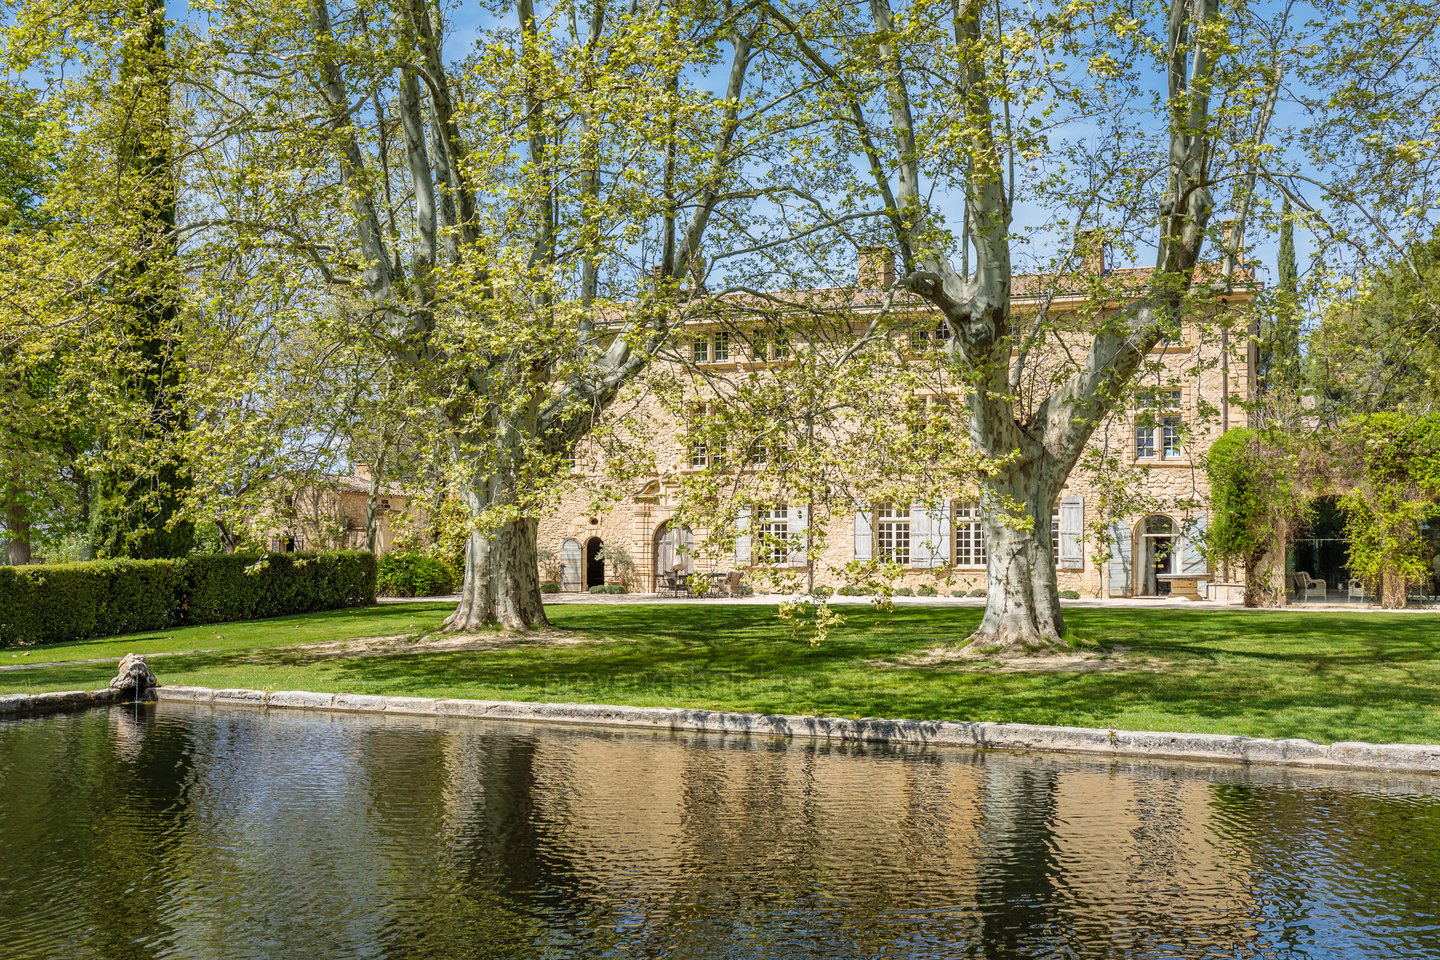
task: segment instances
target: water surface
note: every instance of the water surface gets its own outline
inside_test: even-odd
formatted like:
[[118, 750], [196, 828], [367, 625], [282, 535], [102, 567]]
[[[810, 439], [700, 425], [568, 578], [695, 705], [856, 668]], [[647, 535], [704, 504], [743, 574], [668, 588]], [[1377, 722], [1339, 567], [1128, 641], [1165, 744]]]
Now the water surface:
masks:
[[0, 957], [9, 958], [690, 958], [950, 958], [1440, 957], [1440, 779], [870, 747], [482, 722], [164, 705], [0, 722]]

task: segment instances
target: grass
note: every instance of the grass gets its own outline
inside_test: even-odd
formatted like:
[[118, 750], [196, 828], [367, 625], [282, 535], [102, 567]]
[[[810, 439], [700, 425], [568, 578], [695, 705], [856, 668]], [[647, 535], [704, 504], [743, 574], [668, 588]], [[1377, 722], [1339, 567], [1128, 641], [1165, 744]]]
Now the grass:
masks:
[[416, 603], [194, 628], [0, 652], [0, 665], [29, 663], [26, 669], [0, 672], [0, 693], [100, 687], [114, 674], [112, 663], [36, 664], [144, 652], [164, 684], [548, 701], [683, 706], [763, 712], [1024, 722], [1145, 730], [1209, 732], [1313, 739], [1440, 743], [1440, 619], [1426, 615], [1332, 612], [1076, 608], [1067, 614], [1070, 631], [1110, 650], [1119, 668], [1098, 673], [1002, 672], [971, 666], [896, 666], [902, 657], [963, 637], [979, 621], [976, 607], [903, 607], [888, 615], [859, 605], [842, 609], [849, 622], [818, 649], [790, 639], [771, 606], [626, 604], [552, 606], [553, 623], [593, 642], [558, 646], [524, 644], [488, 651], [418, 651], [385, 656], [325, 657], [293, 648], [298, 644], [433, 631], [452, 608], [446, 604]]

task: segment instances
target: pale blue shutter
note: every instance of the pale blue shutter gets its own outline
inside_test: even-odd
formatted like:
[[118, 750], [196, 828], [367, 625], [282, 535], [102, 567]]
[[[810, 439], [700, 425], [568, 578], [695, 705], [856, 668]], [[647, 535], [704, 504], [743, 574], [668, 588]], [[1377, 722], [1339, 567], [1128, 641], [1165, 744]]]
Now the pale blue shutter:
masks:
[[1131, 590], [1131, 539], [1128, 525], [1118, 522], [1110, 525], [1110, 558], [1108, 564], [1108, 594], [1112, 597], [1130, 596]]
[[1209, 574], [1208, 562], [1203, 553], [1203, 548], [1208, 519], [1207, 515], [1202, 514], [1185, 521], [1182, 529], [1181, 552], [1181, 566], [1180, 573], [1185, 576], [1205, 577]]
[[854, 560], [868, 562], [872, 559], [873, 543], [872, 513], [868, 504], [863, 503], [858, 505], [854, 515]]
[[917, 503], [911, 505], [909, 515], [909, 567], [928, 567], [930, 563], [932, 517], [923, 504]]
[[1060, 542], [1059, 546], [1060, 568], [1066, 570], [1080, 570], [1084, 567], [1083, 553], [1084, 505], [1083, 496], [1064, 497], [1060, 504]]
[[807, 562], [806, 551], [808, 516], [807, 508], [802, 506], [791, 506], [789, 510], [789, 536], [791, 547], [788, 557], [789, 563], [793, 565], [803, 565]]
[[737, 566], [748, 566], [751, 561], [751, 539], [749, 534], [750, 522], [750, 509], [742, 508], [737, 512], [736, 526], [737, 536], [734, 549], [734, 561]]
[[912, 505], [910, 527], [911, 549], [910, 565], [914, 567], [931, 568], [948, 566], [949, 557], [948, 546], [951, 534], [950, 503], [946, 502], [934, 509], [927, 508], [922, 504]]

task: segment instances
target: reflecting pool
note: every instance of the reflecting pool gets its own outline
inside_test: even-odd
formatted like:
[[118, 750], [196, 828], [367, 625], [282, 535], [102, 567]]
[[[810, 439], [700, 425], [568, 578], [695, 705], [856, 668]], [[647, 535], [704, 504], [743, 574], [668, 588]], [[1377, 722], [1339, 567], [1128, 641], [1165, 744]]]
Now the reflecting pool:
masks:
[[1440, 957], [1440, 778], [1339, 774], [602, 730], [502, 723], [164, 705], [0, 722], [0, 958], [34, 958], [879, 958]]

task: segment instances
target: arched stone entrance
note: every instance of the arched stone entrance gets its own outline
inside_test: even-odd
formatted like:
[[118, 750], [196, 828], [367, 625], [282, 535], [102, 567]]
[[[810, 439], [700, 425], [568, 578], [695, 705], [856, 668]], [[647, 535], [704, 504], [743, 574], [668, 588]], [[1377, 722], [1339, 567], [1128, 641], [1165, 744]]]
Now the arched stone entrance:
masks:
[[693, 533], [687, 525], [676, 525], [667, 520], [656, 529], [653, 540], [653, 589], [658, 592], [666, 574], [687, 575], [694, 572], [693, 543]]
[[599, 554], [601, 549], [604, 545], [602, 540], [597, 537], [593, 537], [586, 541], [584, 554], [585, 562], [585, 581], [584, 585], [586, 589], [596, 586], [603, 586], [605, 582], [605, 565]]

